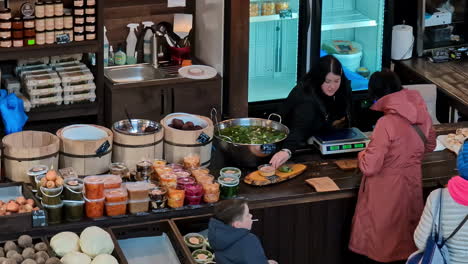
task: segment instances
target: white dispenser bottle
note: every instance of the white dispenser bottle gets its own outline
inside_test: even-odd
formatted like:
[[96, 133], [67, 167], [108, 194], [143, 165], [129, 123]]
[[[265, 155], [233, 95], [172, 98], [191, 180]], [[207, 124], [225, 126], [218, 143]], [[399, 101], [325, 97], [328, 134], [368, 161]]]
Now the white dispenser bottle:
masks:
[[135, 24], [131, 23], [126, 26], [129, 27], [129, 33], [126, 40], [126, 50], [127, 60], [127, 64], [135, 64], [136, 62], [135, 52], [137, 40], [136, 33], [136, 29], [138, 28], [139, 24]]
[[144, 39], [143, 49], [144, 57], [144, 62], [149, 63], [151, 59], [151, 41], [153, 33], [152, 29], [151, 28], [154, 24], [153, 22], [149, 21], [145, 21], [141, 23], [144, 25], [144, 31], [142, 32], [145, 32]]
[[107, 37], [106, 34], [107, 31], [105, 25], [104, 28], [104, 65], [106, 68], [109, 64], [109, 42]]

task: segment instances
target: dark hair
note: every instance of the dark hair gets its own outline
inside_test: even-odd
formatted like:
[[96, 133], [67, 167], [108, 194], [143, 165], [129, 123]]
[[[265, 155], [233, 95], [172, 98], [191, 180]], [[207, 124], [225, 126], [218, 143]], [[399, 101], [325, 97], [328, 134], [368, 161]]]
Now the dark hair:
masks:
[[221, 221], [227, 225], [231, 225], [234, 222], [240, 219], [244, 213], [245, 209], [245, 205], [247, 205], [247, 201], [242, 199], [232, 199], [230, 200], [224, 200], [216, 204], [214, 208], [214, 218], [215, 218]]
[[317, 90], [314, 92], [321, 92], [321, 86], [325, 81], [326, 77], [328, 73], [332, 73], [336, 75], [341, 76], [341, 83], [339, 88], [336, 94], [338, 95], [343, 94], [347, 94], [346, 84], [348, 86], [348, 81], [346, 77], [343, 73], [342, 65], [338, 59], [331, 55], [327, 55], [320, 58], [317, 66], [312, 68], [304, 77], [299, 83], [304, 87], [305, 92], [309, 94], [313, 92], [313, 88]]
[[399, 77], [393, 72], [384, 69], [384, 70], [377, 72], [373, 73], [370, 78], [369, 83], [369, 95], [374, 99], [379, 99], [389, 94], [397, 92], [403, 90]]

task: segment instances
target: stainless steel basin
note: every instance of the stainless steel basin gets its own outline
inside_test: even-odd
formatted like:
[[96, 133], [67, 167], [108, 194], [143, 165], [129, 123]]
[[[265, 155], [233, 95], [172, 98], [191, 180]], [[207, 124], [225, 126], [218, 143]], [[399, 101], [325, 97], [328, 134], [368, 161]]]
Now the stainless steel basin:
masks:
[[161, 68], [156, 69], [152, 65], [146, 64], [139, 64], [135, 65], [128, 65], [120, 66], [105, 68], [104, 73], [109, 80], [114, 83], [130, 83], [150, 81], [157, 80], [177, 78], [179, 77], [178, 74], [168, 72]]

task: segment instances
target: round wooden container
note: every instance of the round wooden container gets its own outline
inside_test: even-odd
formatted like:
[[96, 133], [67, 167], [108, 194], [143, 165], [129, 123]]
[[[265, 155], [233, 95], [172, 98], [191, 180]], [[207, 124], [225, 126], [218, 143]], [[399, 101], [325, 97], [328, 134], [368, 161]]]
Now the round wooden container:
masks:
[[[114, 136], [113, 141], [112, 162], [121, 162], [127, 165], [128, 168], [133, 169], [135, 168], [137, 163], [142, 160], [148, 160], [152, 161], [155, 159], [163, 159], [163, 144], [164, 130], [161, 125], [153, 121], [138, 119], [132, 119], [133, 128], [128, 124], [130, 124], [128, 120], [124, 120], [117, 122], [113, 125], [112, 130]], [[145, 132], [145, 128], [149, 126], [155, 127], [156, 131]]]
[[[201, 166], [205, 167], [209, 165], [211, 160], [211, 154], [212, 142], [214, 134], [214, 127], [212, 121], [207, 117], [182, 113], [170, 114], [161, 120], [161, 124], [164, 128], [164, 158], [170, 163], [183, 163], [183, 158], [195, 154], [200, 156], [200, 162]], [[190, 131], [175, 129], [169, 126], [174, 118], [182, 119], [184, 122], [191, 121], [196, 125], [200, 125], [204, 129]]]
[[[93, 125], [71, 125], [58, 130], [56, 133], [60, 140], [60, 168], [73, 167], [78, 176], [83, 176], [101, 174], [105, 173], [109, 170], [109, 166], [111, 162], [112, 154], [113, 134], [111, 130], [101, 126]], [[83, 137], [82, 139], [78, 134], [76, 138], [68, 137], [68, 135], [72, 133], [72, 130], [84, 129], [90, 127], [97, 128], [102, 135], [98, 136], [94, 139], [86, 132], [81, 133]]]
[[4, 158], [5, 173], [7, 178], [16, 182], [24, 182], [29, 183], [30, 181], [27, 171], [32, 167], [36, 165], [45, 165], [51, 168], [58, 169], [59, 155], [59, 149], [60, 141], [58, 137], [48, 132], [34, 131], [22, 131], [5, 136], [2, 140], [4, 148], [3, 156]]

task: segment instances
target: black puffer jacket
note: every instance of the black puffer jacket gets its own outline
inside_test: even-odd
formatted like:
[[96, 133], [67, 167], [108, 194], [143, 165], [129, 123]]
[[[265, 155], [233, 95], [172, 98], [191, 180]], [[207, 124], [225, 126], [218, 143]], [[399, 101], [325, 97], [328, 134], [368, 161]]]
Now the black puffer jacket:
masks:
[[339, 89], [333, 97], [329, 97], [323, 93], [320, 86], [316, 87], [308, 87], [312, 83], [307, 81], [297, 85], [290, 93], [286, 101], [281, 107], [279, 112], [283, 118], [285, 124], [290, 130], [290, 134], [283, 144], [283, 148], [287, 148], [293, 151], [306, 147], [308, 138], [333, 129], [332, 123], [345, 117], [347, 122], [347, 128], [350, 124], [351, 96], [350, 82], [344, 78], [345, 85], [341, 85]]

